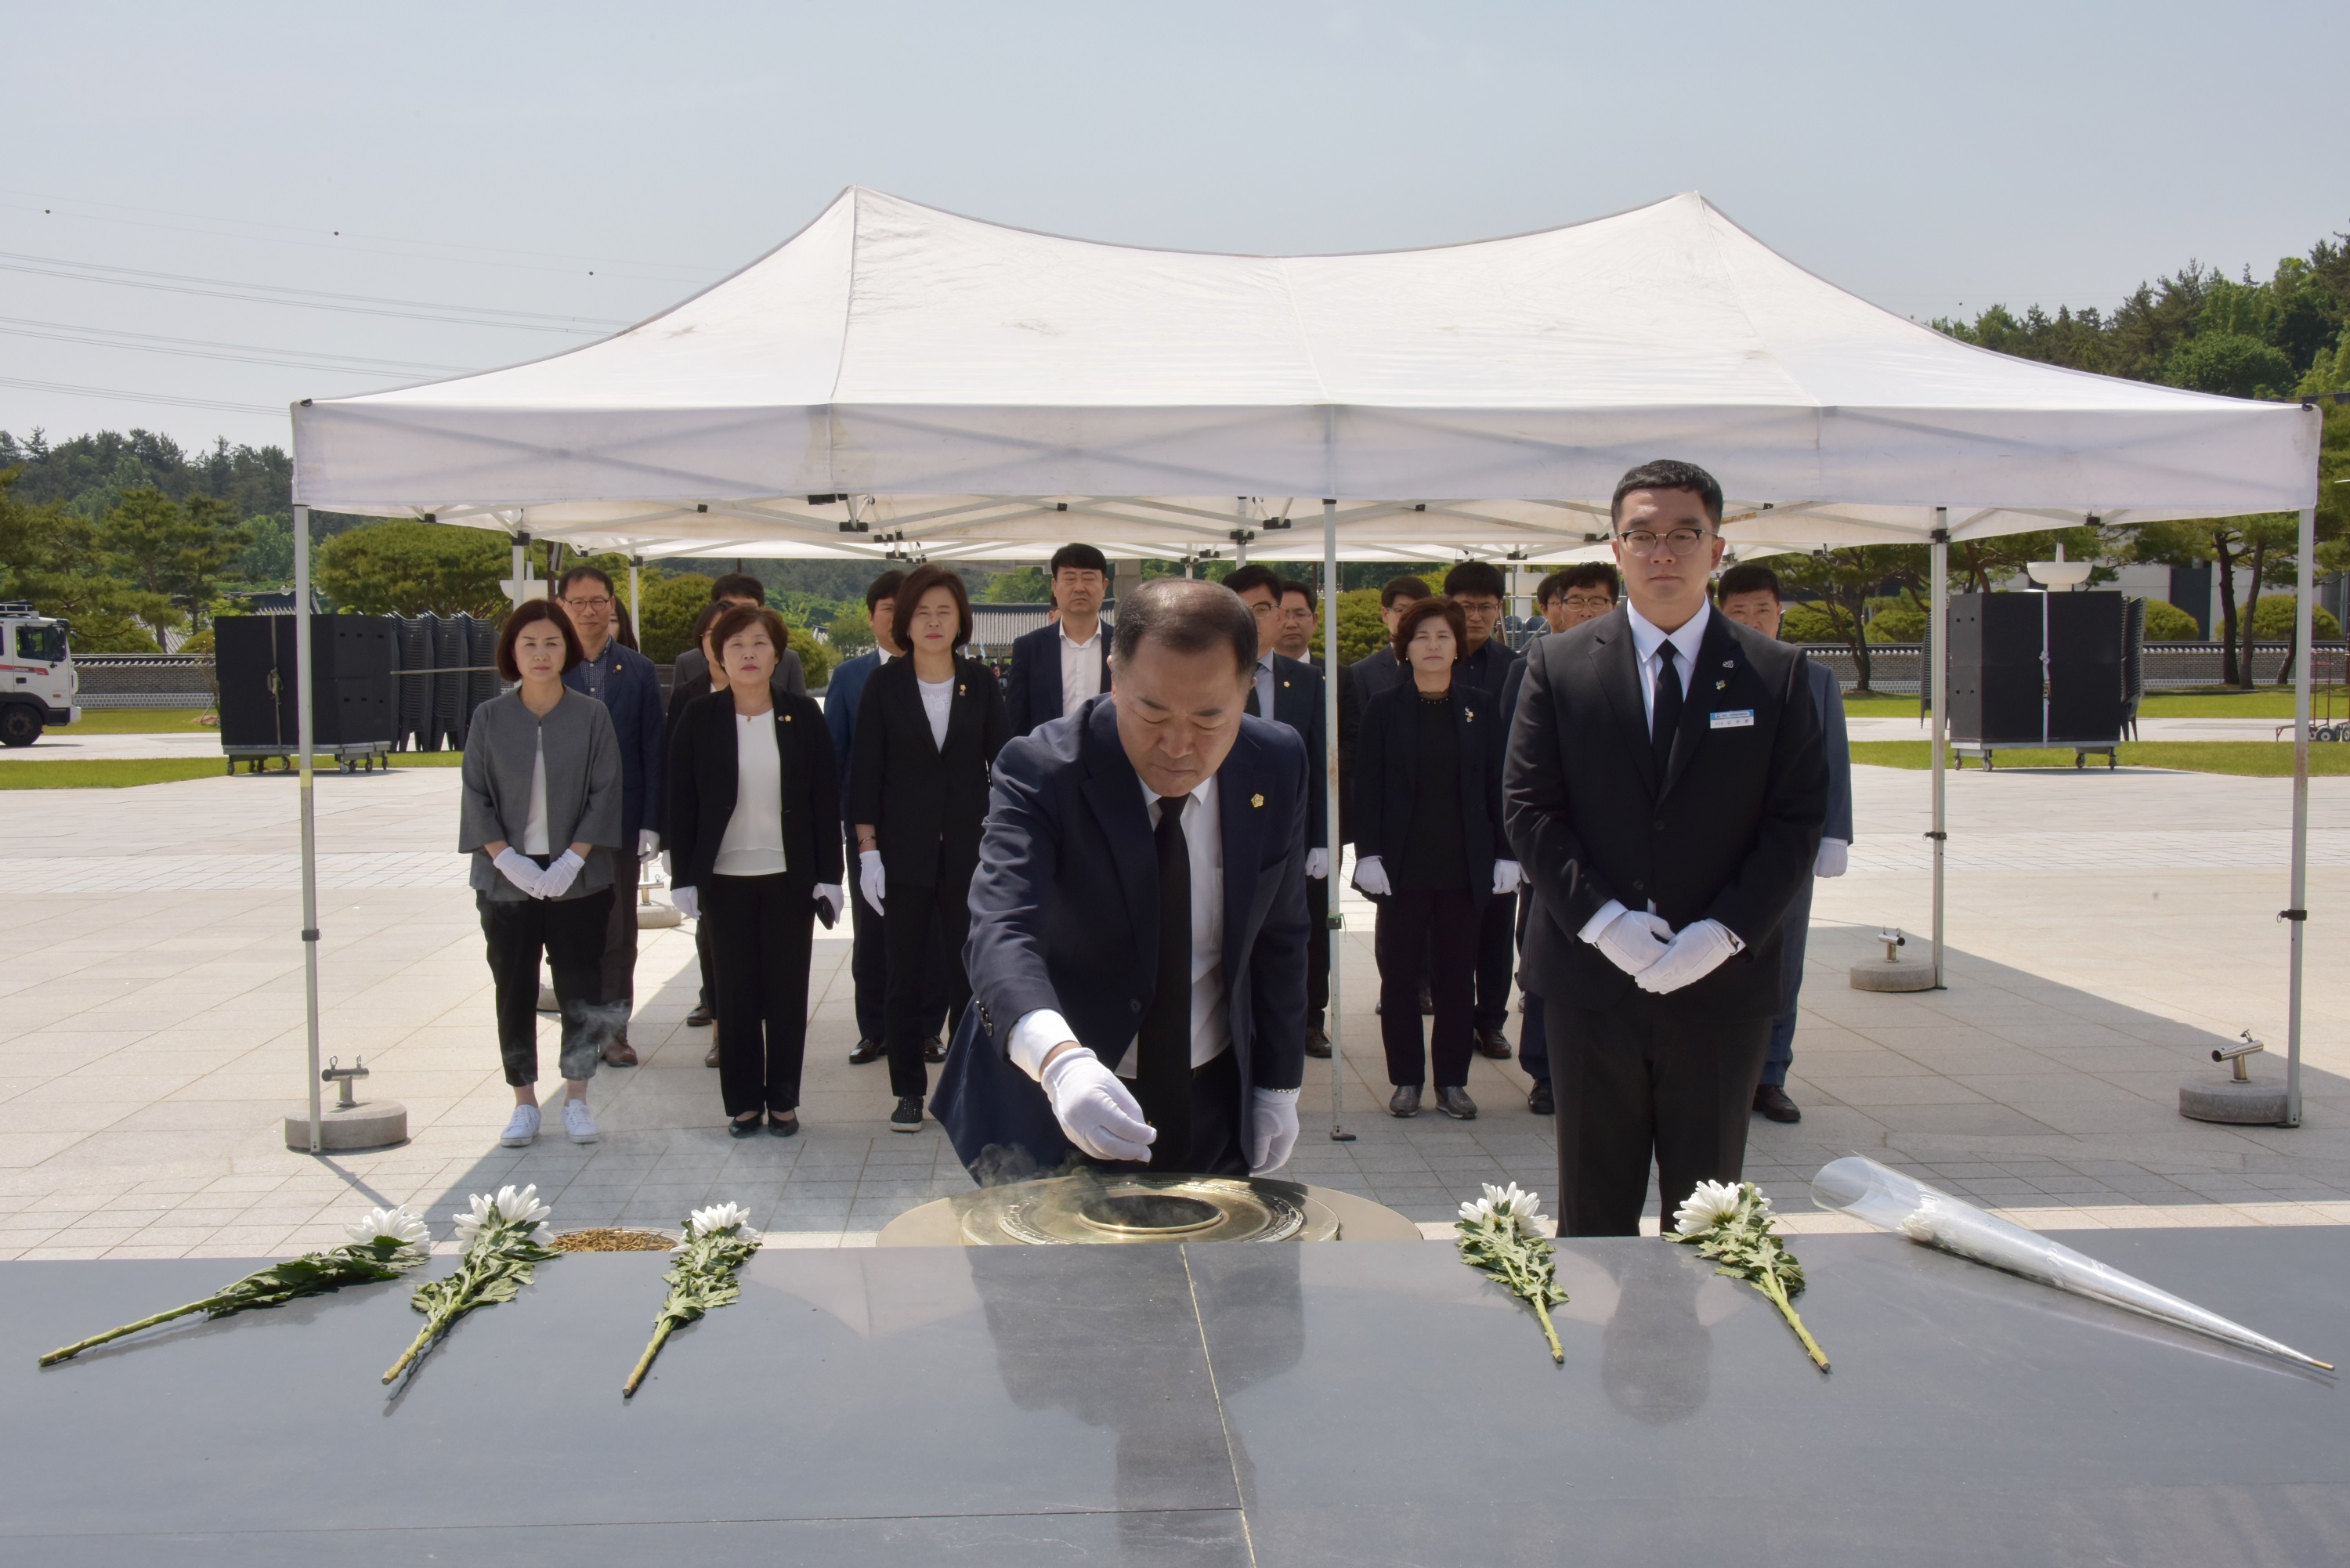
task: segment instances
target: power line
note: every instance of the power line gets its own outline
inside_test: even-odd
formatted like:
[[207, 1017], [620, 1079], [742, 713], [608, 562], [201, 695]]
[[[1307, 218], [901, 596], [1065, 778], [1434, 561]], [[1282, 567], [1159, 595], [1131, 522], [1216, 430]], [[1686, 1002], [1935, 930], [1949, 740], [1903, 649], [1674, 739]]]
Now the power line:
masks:
[[374, 375], [409, 372], [473, 374], [475, 368], [286, 350], [247, 345], [198, 340], [0, 317], [0, 334], [48, 340], [202, 358], [309, 369], [355, 372]]
[[237, 288], [321, 299], [445, 310], [562, 323], [584, 323], [596, 326], [622, 327], [630, 323], [577, 316], [534, 312], [323, 291], [284, 286], [218, 279], [2, 251], [0, 256], [10, 260], [134, 276]]
[[169, 405], [266, 414], [285, 414], [286, 407], [182, 397], [5, 377], [0, 377], [0, 385], [31, 389]]

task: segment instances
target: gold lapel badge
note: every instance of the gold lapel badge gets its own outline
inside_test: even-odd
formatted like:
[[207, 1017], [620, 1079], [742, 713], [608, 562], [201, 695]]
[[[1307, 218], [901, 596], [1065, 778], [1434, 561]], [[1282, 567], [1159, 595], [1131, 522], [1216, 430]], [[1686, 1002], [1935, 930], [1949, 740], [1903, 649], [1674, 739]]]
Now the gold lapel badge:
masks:
[[1261, 794], [1252, 794], [1251, 801], [1253, 807], [1261, 809], [1264, 804], [1264, 796]]

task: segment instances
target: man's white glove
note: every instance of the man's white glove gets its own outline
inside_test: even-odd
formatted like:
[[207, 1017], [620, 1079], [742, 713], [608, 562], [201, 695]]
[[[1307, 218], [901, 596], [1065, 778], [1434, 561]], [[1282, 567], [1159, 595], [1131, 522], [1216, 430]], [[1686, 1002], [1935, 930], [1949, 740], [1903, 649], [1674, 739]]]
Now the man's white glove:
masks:
[[837, 922], [845, 907], [846, 898], [844, 886], [837, 884], [816, 885], [814, 890], [815, 898], [827, 908], [833, 919]]
[[1253, 1089], [1251, 1119], [1253, 1139], [1262, 1159], [1250, 1169], [1253, 1177], [1265, 1176], [1283, 1168], [1290, 1158], [1299, 1134], [1298, 1092]]
[[1846, 841], [1831, 837], [1824, 837], [1820, 843], [1815, 859], [1814, 877], [1826, 878], [1841, 877], [1848, 868], [1848, 845]]
[[548, 899], [560, 898], [571, 888], [584, 867], [584, 859], [575, 851], [567, 848], [551, 862], [538, 879], [536, 896]]
[[1693, 922], [1677, 933], [1663, 955], [1636, 978], [1636, 983], [1651, 993], [1661, 994], [1676, 991], [1705, 977], [1737, 951], [1742, 945], [1727, 928], [1710, 919]]
[[1383, 866], [1381, 856], [1358, 857], [1353, 882], [1356, 887], [1367, 895], [1373, 897], [1388, 897], [1393, 890]]
[[1326, 878], [1329, 873], [1329, 853], [1326, 847], [1317, 846], [1307, 851], [1305, 865], [1305, 875], [1310, 879], [1319, 880]]
[[1667, 951], [1673, 933], [1669, 922], [1647, 911], [1627, 909], [1617, 904], [1617, 913], [1595, 932], [1586, 928], [1586, 936], [1611, 963], [1628, 975], [1638, 976], [1660, 960]]
[[539, 883], [543, 870], [537, 864], [510, 844], [494, 858], [494, 867], [515, 887], [534, 898], [540, 897]]
[[660, 841], [659, 832], [646, 828], [639, 831], [638, 857], [640, 861], [649, 861], [659, 852]]
[[691, 885], [671, 888], [671, 900], [682, 918], [699, 919], [699, 905], [698, 889]]
[[1512, 860], [1503, 859], [1495, 861], [1492, 883], [1492, 894], [1497, 898], [1514, 894], [1524, 880], [1521, 863]]
[[1074, 1144], [1093, 1158], [1109, 1160], [1147, 1160], [1158, 1133], [1143, 1118], [1141, 1108], [1128, 1087], [1091, 1051], [1080, 1046], [1055, 1056], [1045, 1068], [1042, 1081], [1057, 1121]]
[[883, 914], [883, 903], [886, 892], [886, 876], [879, 849], [861, 851], [859, 855], [859, 884], [861, 893], [868, 906], [878, 916]]

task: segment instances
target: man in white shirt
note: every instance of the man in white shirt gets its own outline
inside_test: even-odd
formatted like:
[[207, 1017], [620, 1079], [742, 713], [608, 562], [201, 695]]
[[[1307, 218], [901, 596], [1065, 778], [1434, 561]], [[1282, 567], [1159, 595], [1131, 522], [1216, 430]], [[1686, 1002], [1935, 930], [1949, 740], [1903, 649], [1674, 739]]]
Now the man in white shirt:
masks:
[[1052, 720], [1074, 714], [1087, 701], [1108, 690], [1110, 642], [1099, 616], [1108, 587], [1108, 565], [1099, 550], [1089, 545], [1071, 544], [1054, 553], [1048, 573], [1056, 614], [1050, 623], [1014, 640], [1004, 691], [1014, 735], [1022, 735]]

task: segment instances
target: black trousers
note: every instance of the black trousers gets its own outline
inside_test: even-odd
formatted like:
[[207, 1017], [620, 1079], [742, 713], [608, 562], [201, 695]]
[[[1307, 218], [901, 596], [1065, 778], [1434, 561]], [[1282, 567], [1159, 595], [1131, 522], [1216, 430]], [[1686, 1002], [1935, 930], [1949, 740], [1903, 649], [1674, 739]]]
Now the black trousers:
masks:
[[1428, 1075], [1418, 992], [1424, 964], [1434, 1005], [1433, 1033], [1428, 1048], [1437, 1087], [1464, 1087], [1472, 1049], [1472, 987], [1480, 924], [1475, 898], [1465, 889], [1441, 892], [1399, 890], [1378, 900], [1374, 945], [1380, 975], [1380, 1025], [1391, 1085], [1425, 1085]]
[[700, 976], [699, 1002], [702, 1008], [714, 1018], [716, 993], [712, 971], [708, 927], [697, 919], [694, 936]]
[[[514, 1087], [538, 1081], [537, 1003], [541, 957], [547, 961], [561, 1014], [560, 1072], [567, 1081], [592, 1078], [603, 1046], [614, 1034], [613, 1022], [602, 1003], [601, 961], [613, 892], [605, 889], [576, 898], [495, 900], [477, 892], [477, 905], [494, 986], [499, 1041], [506, 1084]], [[620, 1009], [618, 1021], [624, 1026], [627, 1013]]]
[[1241, 1104], [1240, 1081], [1235, 1054], [1228, 1049], [1213, 1060], [1192, 1070], [1190, 1146], [1178, 1159], [1172, 1150], [1162, 1156], [1154, 1145], [1154, 1159], [1146, 1162], [1102, 1161], [1078, 1152], [1078, 1159], [1092, 1168], [1115, 1171], [1150, 1171], [1161, 1174], [1247, 1176], [1250, 1167], [1244, 1140], [1245, 1109]]
[[626, 849], [616, 856], [615, 876], [599, 968], [603, 1000], [608, 1003], [625, 1003], [633, 1009], [634, 972], [639, 955], [638, 892], [642, 863]]
[[718, 1006], [721, 1087], [729, 1118], [758, 1111], [790, 1112], [798, 1106], [806, 1036], [814, 909], [811, 888], [804, 879], [778, 874], [756, 877], [712, 876], [702, 888], [702, 928], [709, 931]]
[[1516, 901], [1513, 898], [1489, 898], [1485, 902], [1476, 936], [1473, 1023], [1477, 1031], [1500, 1031], [1506, 1025], [1513, 977], [1515, 970], [1515, 923]]
[[1328, 920], [1331, 878], [1306, 880], [1309, 928], [1306, 1017], [1309, 1026], [1324, 1025], [1330, 995], [1330, 935]]
[[858, 857], [852, 833], [847, 842], [847, 865], [849, 870], [848, 888], [853, 936], [851, 964], [856, 1023], [860, 1040], [885, 1040], [889, 964], [882, 917], [875, 914], [857, 886]]
[[951, 1028], [972, 996], [962, 952], [969, 931], [968, 877], [953, 877], [929, 888], [890, 881], [884, 897], [888, 979], [885, 1032], [892, 1094], [902, 1098], [926, 1096], [928, 1076], [922, 1049], [942, 1009]]
[[[1635, 991], [1606, 1012], [1578, 1009], [1546, 997], [1544, 1016], [1556, 1111], [1562, 1235], [1637, 1235], [1652, 1158], [1659, 1171], [1660, 1221], [1665, 1225], [1699, 1180], [1740, 1180], [1751, 1107], [1771, 1033], [1769, 1013], [1727, 1013], [1718, 1005], [1697, 1005], [1674, 994], [1659, 997]], [[1766, 981], [1775, 995], [1775, 972]]]

